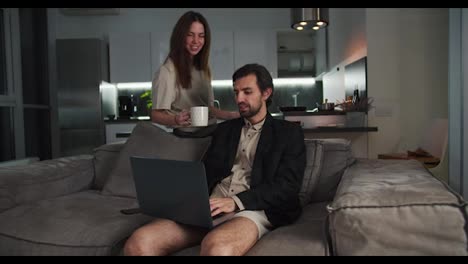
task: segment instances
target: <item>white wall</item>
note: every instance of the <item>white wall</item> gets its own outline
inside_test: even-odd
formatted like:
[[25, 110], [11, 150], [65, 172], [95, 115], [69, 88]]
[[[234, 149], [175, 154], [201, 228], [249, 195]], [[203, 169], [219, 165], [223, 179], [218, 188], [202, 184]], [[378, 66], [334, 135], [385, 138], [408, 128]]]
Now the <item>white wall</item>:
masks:
[[448, 106], [448, 9], [368, 9], [366, 16], [367, 20], [368, 62], [368, 92], [370, 97], [374, 97], [376, 109], [369, 114], [369, 125], [379, 127], [379, 133], [370, 134], [370, 155], [375, 157], [380, 153], [412, 149], [416, 148], [432, 118], [440, 117], [447, 118]]
[[368, 96], [374, 98], [375, 109], [369, 112], [369, 126], [378, 126], [379, 132], [369, 134], [369, 158], [376, 158], [378, 154], [416, 148], [432, 118], [448, 116], [448, 9], [402, 9], [373, 8], [369, 9], [330, 9], [330, 25], [328, 29], [329, 66], [330, 72], [324, 76], [324, 97], [344, 97], [344, 86], [341, 91], [339, 87], [343, 80], [336, 80], [334, 76], [344, 78], [344, 74], [337, 74], [337, 69], [343, 70], [343, 66], [367, 55], [368, 83]]
[[327, 28], [328, 32], [328, 71], [323, 77], [323, 84], [324, 88], [323, 92], [324, 98], [328, 98], [332, 102], [341, 101], [345, 99], [345, 95], [344, 66], [361, 58], [367, 55], [366, 22], [366, 10], [363, 8], [331, 8], [329, 11], [329, 17], [330, 23]]
[[463, 69], [461, 81], [462, 81], [463, 85], [462, 89], [463, 97], [462, 105], [460, 110], [463, 111], [464, 124], [463, 133], [463, 151], [462, 151], [464, 159], [462, 165], [463, 172], [462, 179], [463, 184], [461, 193], [463, 194], [464, 198], [468, 200], [468, 170], [466, 169], [468, 162], [468, 109], [465, 107], [463, 107], [464, 103], [468, 102], [468, 82], [464, 76], [468, 76], [468, 9], [463, 7], [462, 12], [462, 52], [463, 56], [462, 58], [463, 62], [461, 66]]
[[328, 64], [330, 70], [336, 68], [336, 65], [347, 64], [365, 56], [367, 53], [366, 20], [366, 9], [362, 8], [329, 8], [329, 18], [330, 22], [327, 28], [328, 32]]

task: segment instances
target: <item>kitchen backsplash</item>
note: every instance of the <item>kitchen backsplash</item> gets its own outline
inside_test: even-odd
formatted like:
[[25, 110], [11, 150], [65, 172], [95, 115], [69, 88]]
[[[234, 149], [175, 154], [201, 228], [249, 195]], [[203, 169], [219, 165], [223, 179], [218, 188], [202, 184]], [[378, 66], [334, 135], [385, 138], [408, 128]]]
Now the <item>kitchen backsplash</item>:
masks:
[[[279, 106], [305, 106], [309, 110], [316, 108], [316, 103], [321, 103], [323, 100], [322, 82], [320, 81], [296, 81], [296, 79], [274, 79], [274, 92], [272, 104], [270, 105], [269, 110], [272, 114], [279, 112]], [[132, 84], [122, 85], [105, 83], [101, 85], [101, 98], [103, 107], [103, 117], [110, 115], [114, 115], [119, 117], [119, 107], [124, 108], [125, 106], [119, 105], [119, 101], [126, 101], [130, 100], [131, 104], [126, 106], [126, 108], [132, 108], [126, 113], [131, 113], [132, 116], [147, 116], [148, 112], [147, 108], [148, 98], [141, 98], [141, 95], [150, 89], [151, 83], [136, 83], [132, 88]], [[232, 87], [231, 81], [224, 81], [220, 82], [214, 81], [213, 86], [214, 96], [222, 109], [234, 111], [238, 109], [234, 99], [234, 95]], [[120, 109], [121, 114], [123, 109]]]

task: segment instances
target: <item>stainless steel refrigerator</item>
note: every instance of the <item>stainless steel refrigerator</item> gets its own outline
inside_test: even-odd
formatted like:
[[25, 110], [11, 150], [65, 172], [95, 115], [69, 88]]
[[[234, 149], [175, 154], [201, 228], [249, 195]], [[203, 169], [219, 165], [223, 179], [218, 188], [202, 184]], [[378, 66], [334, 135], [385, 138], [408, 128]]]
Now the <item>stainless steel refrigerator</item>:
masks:
[[101, 103], [99, 86], [102, 81], [108, 81], [109, 77], [108, 56], [107, 46], [105, 42], [100, 39], [60, 39], [56, 41], [57, 57], [58, 87], [58, 109], [60, 133], [60, 156], [66, 156], [92, 153], [93, 149], [105, 143], [105, 137], [104, 124], [101, 112]]

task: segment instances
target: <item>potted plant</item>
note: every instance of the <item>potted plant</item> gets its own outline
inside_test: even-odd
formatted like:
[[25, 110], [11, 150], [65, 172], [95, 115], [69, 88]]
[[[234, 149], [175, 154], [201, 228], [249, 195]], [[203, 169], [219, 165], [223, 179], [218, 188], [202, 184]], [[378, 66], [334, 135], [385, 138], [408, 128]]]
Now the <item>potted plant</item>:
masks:
[[147, 111], [148, 109], [148, 115], [150, 116], [151, 111], [153, 103], [152, 102], [152, 90], [148, 90], [146, 91], [140, 95], [140, 98], [146, 101]]

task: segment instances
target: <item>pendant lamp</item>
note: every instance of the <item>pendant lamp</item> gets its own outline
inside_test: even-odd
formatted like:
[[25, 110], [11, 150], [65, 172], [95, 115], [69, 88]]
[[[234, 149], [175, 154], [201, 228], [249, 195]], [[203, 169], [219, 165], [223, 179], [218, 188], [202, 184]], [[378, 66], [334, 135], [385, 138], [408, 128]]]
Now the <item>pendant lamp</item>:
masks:
[[327, 26], [329, 22], [328, 19], [328, 8], [291, 8], [291, 23], [292, 21], [291, 28], [298, 30], [318, 30]]

